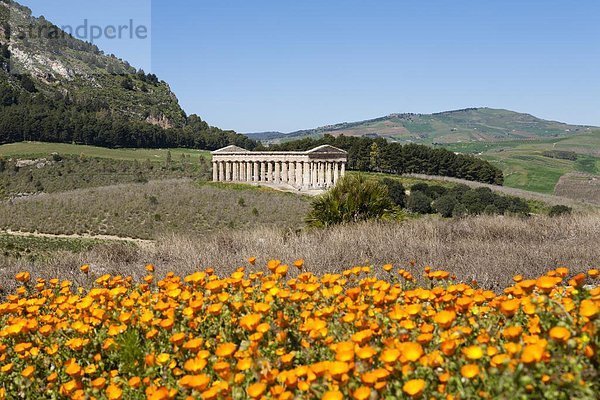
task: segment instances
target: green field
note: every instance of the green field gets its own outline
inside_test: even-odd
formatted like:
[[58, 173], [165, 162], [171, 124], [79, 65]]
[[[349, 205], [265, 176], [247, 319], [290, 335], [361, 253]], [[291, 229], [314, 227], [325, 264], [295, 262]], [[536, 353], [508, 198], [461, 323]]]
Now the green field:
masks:
[[149, 160], [159, 162], [166, 161], [169, 150], [173, 160], [179, 160], [183, 155], [190, 157], [191, 161], [197, 161], [200, 156], [210, 160], [210, 151], [187, 149], [113, 149], [90, 146], [69, 144], [30, 142], [21, 142], [19, 143], [0, 145], [0, 157], [8, 158], [17, 156], [22, 158], [29, 157], [35, 158], [40, 157], [46, 157], [53, 153], [58, 153], [61, 155], [82, 155], [94, 158], [105, 158], [129, 161], [142, 161]]
[[[553, 193], [556, 184], [562, 175], [572, 172], [582, 172], [596, 175], [600, 175], [600, 131], [572, 136], [566, 138], [525, 141], [513, 141], [489, 143], [480, 142], [458, 143], [443, 146], [452, 151], [476, 155], [501, 168], [505, 176], [505, 186], [543, 193]], [[546, 157], [542, 153], [553, 150], [567, 151], [577, 153], [577, 161]]]

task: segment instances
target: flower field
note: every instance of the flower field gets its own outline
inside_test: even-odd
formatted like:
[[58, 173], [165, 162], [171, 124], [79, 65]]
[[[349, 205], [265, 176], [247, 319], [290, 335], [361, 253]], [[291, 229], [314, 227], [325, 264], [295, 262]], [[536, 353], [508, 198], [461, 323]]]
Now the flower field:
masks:
[[81, 274], [89, 274], [94, 283], [90, 289], [77, 288], [70, 282], [57, 279], [34, 281], [26, 271], [15, 276], [22, 286], [0, 303], [0, 399], [24, 398], [123, 399], [228, 399], [257, 398], [376, 399], [415, 398], [434, 399], [503, 398], [596, 399], [600, 390], [600, 305], [599, 270], [573, 276], [563, 267], [532, 279], [516, 276], [513, 285], [499, 294], [455, 281], [447, 271], [424, 270], [429, 285], [418, 285], [410, 272], [387, 265], [380, 267], [356, 267], [336, 275], [317, 276], [303, 272], [303, 260], [298, 260], [289, 266], [273, 259], [265, 272], [247, 272], [244, 267], [227, 277], [219, 277], [211, 268], [182, 278], [169, 273], [160, 281], [151, 264], [142, 284], [122, 276], [93, 276], [94, 270], [84, 264]]

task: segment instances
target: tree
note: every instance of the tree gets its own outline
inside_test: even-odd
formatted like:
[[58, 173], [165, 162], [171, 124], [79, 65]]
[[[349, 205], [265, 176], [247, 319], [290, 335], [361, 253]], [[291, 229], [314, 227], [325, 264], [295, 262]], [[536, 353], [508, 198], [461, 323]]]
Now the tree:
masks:
[[314, 227], [325, 227], [337, 224], [355, 222], [373, 219], [381, 219], [391, 214], [394, 208], [386, 186], [374, 180], [370, 180], [361, 175], [346, 175], [330, 190], [323, 195], [316, 198], [312, 204], [312, 209], [307, 218], [307, 223]]
[[431, 204], [433, 200], [424, 193], [420, 191], [413, 191], [408, 198], [407, 204], [407, 208], [412, 212], [422, 214], [430, 214], [432, 211]]
[[406, 208], [406, 191], [402, 183], [394, 179], [386, 178], [381, 181], [387, 187], [389, 194], [390, 198], [391, 198], [395, 205], [401, 208]]
[[449, 218], [453, 216], [454, 209], [458, 203], [458, 200], [453, 195], [447, 194], [440, 197], [433, 202], [433, 207], [441, 216], [445, 218]]

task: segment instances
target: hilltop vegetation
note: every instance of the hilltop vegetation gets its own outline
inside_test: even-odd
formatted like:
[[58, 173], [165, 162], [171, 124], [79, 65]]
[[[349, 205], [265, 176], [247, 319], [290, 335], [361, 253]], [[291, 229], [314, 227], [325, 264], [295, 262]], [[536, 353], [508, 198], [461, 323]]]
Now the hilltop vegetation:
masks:
[[504, 181], [502, 171], [485, 161], [469, 155], [458, 155], [444, 149], [433, 149], [427, 146], [414, 144], [402, 145], [398, 143], [392, 143], [383, 139], [373, 139], [365, 137], [352, 137], [327, 135], [319, 139], [306, 138], [301, 140], [292, 141], [268, 147], [269, 150], [307, 150], [320, 145], [327, 144], [348, 151], [348, 168], [356, 170], [374, 172], [383, 172], [397, 174], [418, 173], [453, 177], [498, 185], [502, 185]]
[[328, 134], [333, 135], [382, 137], [396, 141], [405, 142], [430, 144], [434, 143], [479, 142], [490, 142], [519, 139], [535, 139], [561, 137], [589, 131], [591, 127], [568, 124], [540, 119], [528, 114], [519, 113], [507, 110], [486, 108], [471, 108], [467, 109], [430, 114], [415, 114], [411, 113], [397, 114], [365, 121], [343, 123], [312, 129], [298, 131], [287, 134], [270, 132], [263, 133], [249, 134], [251, 138], [272, 143], [300, 139], [308, 137], [317, 138]]
[[[65, 143], [76, 143], [112, 147], [185, 147], [207, 149], [215, 149], [233, 144], [251, 148], [255, 144], [245, 136], [211, 127], [197, 115], [186, 116], [168, 85], [155, 76], [136, 69], [113, 55], [106, 55], [94, 45], [76, 39], [43, 18], [32, 18], [30, 10], [11, 0], [0, 2], [0, 144], [31, 140]], [[31, 38], [24, 34], [22, 27], [32, 27], [32, 32], [46, 32], [49, 34]]]

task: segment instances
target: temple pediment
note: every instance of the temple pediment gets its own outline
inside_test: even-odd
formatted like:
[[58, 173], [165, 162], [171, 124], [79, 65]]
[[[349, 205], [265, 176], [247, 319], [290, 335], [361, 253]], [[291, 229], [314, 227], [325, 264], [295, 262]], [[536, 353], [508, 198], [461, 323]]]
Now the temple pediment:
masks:
[[330, 145], [322, 145], [308, 151], [305, 153], [310, 154], [329, 154], [342, 155], [346, 155], [347, 153], [346, 151]]
[[225, 147], [212, 152], [212, 154], [217, 154], [236, 153], [248, 153], [249, 151], [245, 149], [238, 146], [232, 145]]

